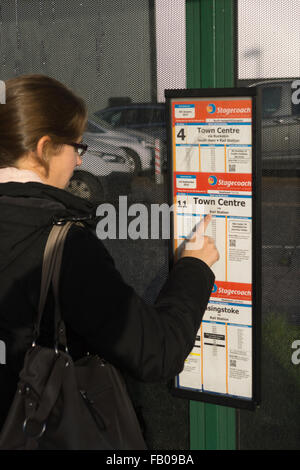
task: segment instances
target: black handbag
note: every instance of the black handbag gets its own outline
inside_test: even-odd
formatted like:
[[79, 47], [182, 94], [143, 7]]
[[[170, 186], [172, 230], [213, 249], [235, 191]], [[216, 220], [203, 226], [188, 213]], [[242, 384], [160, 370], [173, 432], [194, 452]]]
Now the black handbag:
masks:
[[[100, 357], [88, 354], [74, 363], [68, 352], [64, 323], [61, 316], [58, 290], [60, 269], [65, 238], [72, 223], [68, 221], [65, 225], [53, 226], [48, 239], [44, 255], [39, 310], [32, 347], [26, 353], [23, 368], [20, 373], [17, 391], [0, 435], [0, 450], [145, 450], [146, 447], [136, 415], [127, 391], [125, 382], [117, 369]], [[39, 335], [40, 324], [49, 287], [52, 281], [55, 298], [55, 310], [54, 314], [55, 334], [53, 349], [40, 346], [35, 343]]]

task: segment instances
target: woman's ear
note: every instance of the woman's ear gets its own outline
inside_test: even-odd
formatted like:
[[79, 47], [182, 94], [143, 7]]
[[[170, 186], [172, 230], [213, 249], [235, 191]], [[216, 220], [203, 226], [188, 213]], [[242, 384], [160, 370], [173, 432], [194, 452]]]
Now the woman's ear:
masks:
[[48, 136], [44, 136], [40, 138], [37, 144], [36, 150], [37, 156], [41, 159], [45, 159], [45, 156], [47, 161], [47, 154], [46, 150], [48, 146], [48, 142], [51, 142], [51, 138]]

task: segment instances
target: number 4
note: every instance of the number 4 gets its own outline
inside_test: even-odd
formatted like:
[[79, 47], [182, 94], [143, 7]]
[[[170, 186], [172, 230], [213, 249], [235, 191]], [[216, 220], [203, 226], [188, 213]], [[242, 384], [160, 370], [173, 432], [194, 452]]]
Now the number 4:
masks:
[[183, 141], [186, 137], [186, 135], [184, 133], [184, 128], [183, 128], [181, 129], [180, 129], [179, 133], [178, 131], [177, 137], [182, 139]]

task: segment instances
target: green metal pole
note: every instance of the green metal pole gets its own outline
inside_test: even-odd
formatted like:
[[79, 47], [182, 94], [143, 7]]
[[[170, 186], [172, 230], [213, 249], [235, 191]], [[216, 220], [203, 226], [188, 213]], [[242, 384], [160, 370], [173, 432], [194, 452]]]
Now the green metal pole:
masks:
[[[186, 0], [186, 36], [187, 78], [187, 88], [234, 87], [234, 0]], [[236, 410], [231, 408], [191, 401], [190, 406], [190, 449], [195, 450], [227, 450], [236, 448]]]

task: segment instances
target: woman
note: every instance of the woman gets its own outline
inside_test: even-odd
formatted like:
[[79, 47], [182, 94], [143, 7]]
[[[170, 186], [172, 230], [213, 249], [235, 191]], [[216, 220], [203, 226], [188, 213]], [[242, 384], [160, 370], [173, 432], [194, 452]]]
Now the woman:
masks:
[[[0, 105], [0, 339], [6, 346], [6, 364], [0, 367], [0, 430], [3, 424], [16, 389], [18, 374], [22, 367], [25, 352], [31, 345], [40, 292], [41, 271], [44, 248], [53, 223], [60, 219], [82, 221], [83, 227], [73, 225], [68, 234], [64, 250], [60, 286], [62, 310], [66, 328], [69, 350], [75, 361], [87, 352], [96, 353], [142, 381], [166, 381], [182, 371], [185, 359], [191, 350], [214, 283], [214, 275], [210, 268], [219, 256], [213, 241], [205, 236], [202, 248], [183, 251], [181, 259], [175, 264], [154, 306], [149, 306], [123, 281], [107, 251], [92, 231], [95, 209], [92, 204], [71, 194], [64, 190], [76, 166], [80, 165], [84, 145], [80, 144], [87, 120], [87, 112], [83, 101], [55, 79], [39, 75], [28, 75], [6, 81], [6, 105]], [[53, 347], [53, 296], [50, 292], [41, 327], [40, 344]]]

